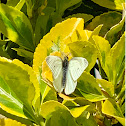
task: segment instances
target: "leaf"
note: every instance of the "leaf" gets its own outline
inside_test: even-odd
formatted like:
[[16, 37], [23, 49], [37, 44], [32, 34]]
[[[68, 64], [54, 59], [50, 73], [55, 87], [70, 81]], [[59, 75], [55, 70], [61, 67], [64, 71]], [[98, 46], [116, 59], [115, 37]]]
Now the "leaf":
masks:
[[120, 108], [116, 102], [115, 102], [111, 99], [112, 100], [107, 100], [103, 103], [102, 108], [102, 112], [107, 115], [111, 116], [115, 118], [123, 125], [125, 125], [125, 119], [122, 113]]
[[104, 70], [106, 69], [104, 69], [106, 62], [107, 59], [105, 58], [107, 57], [110, 50], [110, 45], [108, 41], [106, 40], [105, 39], [105, 38], [95, 35], [92, 37], [95, 42], [96, 48], [97, 46], [98, 53], [98, 57], [100, 60], [102, 66]]
[[97, 79], [97, 83], [99, 83], [106, 92], [112, 97], [114, 96], [114, 85], [110, 82], [103, 79]]
[[93, 76], [86, 72], [84, 72], [81, 76], [78, 81], [77, 89], [79, 89], [79, 90], [84, 97], [88, 100], [92, 102], [100, 101], [106, 99], [106, 97], [102, 95], [101, 89], [100, 88], [97, 82], [96, 81], [96, 80]]
[[33, 32], [32, 27], [29, 20], [28, 19], [25, 15], [25, 14], [15, 8], [14, 8], [10, 6], [8, 6], [4, 4], [0, 4], [0, 25], [1, 23], [0, 31], [7, 37], [12, 41], [25, 48], [26, 49], [33, 51], [34, 51], [35, 47], [33, 43]]
[[77, 124], [80, 126], [98, 126], [98, 125], [95, 120], [93, 116], [91, 114], [89, 117], [89, 112], [88, 111], [84, 111], [86, 112], [82, 113], [82, 115], [76, 119]]
[[18, 52], [16, 53], [20, 56], [25, 57], [31, 60], [33, 59], [33, 53], [24, 49], [20, 48], [11, 48], [16, 51]]
[[[8, 60], [4, 58], [1, 57], [0, 60], [0, 75], [9, 87], [9, 91], [13, 93], [14, 91], [15, 96], [20, 100], [23, 105], [23, 108], [22, 108], [26, 114], [26, 116], [33, 120], [34, 120], [32, 109], [32, 103], [34, 107], [34, 105], [36, 100], [39, 96], [40, 94], [38, 82], [35, 75], [30, 66], [24, 64], [20, 61], [16, 60]], [[9, 106], [2, 104], [7, 108], [5, 109], [3, 108], [6, 112], [9, 107]], [[4, 103], [9, 102], [5, 100]], [[12, 112], [7, 111], [10, 113]]]
[[122, 4], [126, 2], [123, 0], [101, 0], [103, 1], [99, 0], [91, 0], [94, 2], [100, 5], [101, 6], [111, 9], [118, 10], [123, 10], [124, 9]]
[[94, 30], [98, 25], [103, 24], [103, 28], [102, 26], [100, 33], [98, 34], [102, 36], [104, 37], [104, 36], [112, 26], [113, 26], [120, 22], [120, 21], [122, 17], [120, 13], [116, 12], [112, 11], [114, 12], [110, 11], [109, 12], [101, 14], [101, 15], [95, 17], [92, 21], [86, 28], [89, 30]]
[[87, 66], [86, 71], [90, 71], [95, 64], [96, 63], [97, 55], [97, 51], [95, 46], [91, 43], [87, 41], [78, 41], [76, 42], [75, 42], [68, 44], [70, 51], [71, 52], [73, 56], [78, 57], [83, 57], [87, 59], [88, 63], [88, 68]]
[[125, 16], [120, 22], [112, 27], [111, 28], [106, 34], [105, 36], [105, 40], [106, 38], [112, 46], [113, 46], [118, 38], [118, 35], [120, 31], [121, 31], [124, 25], [125, 20]]
[[68, 8], [82, 1], [80, 0], [65, 0], [59, 1], [61, 0], [56, 0], [56, 12], [57, 12], [61, 15], [63, 15], [64, 11]]
[[18, 3], [20, 0], [15, 0], [11, 1], [13, 0], [8, 0], [7, 3], [7, 5], [15, 7]]
[[75, 120], [74, 119], [71, 115], [67, 107], [66, 107], [60, 103], [55, 101], [50, 101], [52, 100], [48, 101], [42, 104], [40, 113], [45, 119], [46, 117], [46, 126], [53, 126], [55, 124], [57, 126], [62, 126], [66, 125], [70, 126], [72, 125], [76, 126]]
[[85, 23], [92, 19], [94, 17], [92, 15], [88, 14], [81, 13], [77, 13], [77, 14], [70, 15], [66, 18], [76, 17], [79, 18], [83, 18], [84, 19], [84, 23]]
[[[109, 56], [106, 64], [107, 64], [107, 68], [110, 74], [109, 75], [109, 80], [112, 81], [113, 84], [116, 85], [123, 73], [124, 69], [124, 64], [125, 50], [124, 52], [125, 48], [125, 32], [122, 36], [115, 44], [111, 49], [109, 54], [111, 55]], [[110, 68], [111, 66], [111, 70]]]
[[14, 115], [16, 115], [21, 117], [26, 118], [26, 117], [23, 111], [23, 104], [18, 98], [13, 91], [9, 91], [11, 90], [10, 88], [4, 80], [0, 77], [0, 105], [2, 109]]
[[47, 116], [51, 113], [55, 111], [59, 108], [60, 109], [67, 110], [68, 112], [68, 108], [60, 103], [56, 101], [55, 101], [52, 100], [48, 101], [42, 104], [40, 111], [40, 115], [41, 113], [42, 117], [47, 118]]
[[27, 126], [24, 124], [20, 124], [22, 123], [15, 121], [17, 120], [13, 120], [8, 118], [2, 118], [4, 119], [0, 119], [0, 126]]

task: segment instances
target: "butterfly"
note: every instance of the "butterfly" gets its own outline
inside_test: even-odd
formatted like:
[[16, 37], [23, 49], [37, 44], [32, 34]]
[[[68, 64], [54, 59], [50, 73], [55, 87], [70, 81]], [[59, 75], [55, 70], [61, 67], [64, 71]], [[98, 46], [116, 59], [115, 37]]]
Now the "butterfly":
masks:
[[88, 65], [88, 61], [84, 58], [80, 57], [74, 57], [69, 61], [68, 62], [68, 58], [69, 57], [65, 56], [63, 61], [60, 57], [56, 56], [49, 56], [46, 58], [46, 62], [50, 69], [52, 73], [53, 77], [53, 85], [56, 91], [61, 93], [64, 89], [65, 94], [68, 95], [74, 92], [75, 89], [77, 85], [77, 80], [81, 75], [85, 69], [86, 69]]

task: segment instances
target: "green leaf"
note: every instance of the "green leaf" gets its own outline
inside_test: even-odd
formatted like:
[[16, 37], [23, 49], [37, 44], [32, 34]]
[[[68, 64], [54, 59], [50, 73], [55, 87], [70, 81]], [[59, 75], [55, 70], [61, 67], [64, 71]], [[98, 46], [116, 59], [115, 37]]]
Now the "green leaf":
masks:
[[112, 97], [114, 96], [114, 85], [110, 82], [103, 79], [97, 79], [97, 83], [99, 83], [106, 92]]
[[[14, 92], [16, 96], [22, 102], [23, 106], [24, 112], [26, 112], [26, 116], [33, 120], [34, 120], [33, 112], [32, 109], [32, 105], [34, 106], [37, 99], [40, 95], [40, 91], [38, 82], [36, 77], [31, 67], [27, 65], [22, 63], [21, 61], [17, 60], [8, 60], [4, 58], [1, 57], [0, 60], [0, 75], [6, 83], [10, 89], [10, 91]], [[7, 105], [6, 107], [8, 107]]]
[[75, 14], [74, 14], [67, 17], [68, 18], [75, 17], [79, 18], [83, 18], [84, 19], [84, 23], [85, 23], [93, 18], [93, 16], [89, 14], [79, 13]]
[[111, 28], [106, 34], [105, 36], [105, 40], [106, 38], [112, 46], [113, 46], [118, 39], [118, 35], [119, 33], [122, 29], [124, 25], [125, 21], [125, 16], [120, 22], [112, 27]]
[[95, 120], [93, 116], [88, 114], [91, 114], [87, 111], [85, 111], [81, 116], [76, 119], [77, 124], [80, 126], [98, 126], [98, 125]]
[[2, 109], [14, 115], [20, 116], [21, 117], [26, 118], [26, 117], [23, 111], [23, 104], [18, 98], [5, 81], [6, 80], [2, 80], [4, 79], [0, 77], [0, 105]]
[[100, 5], [101, 6], [112, 9], [117, 10], [123, 10], [123, 8], [124, 10], [123, 5], [125, 2], [124, 0], [91, 0], [94, 2]]
[[73, 125], [76, 126], [75, 120], [74, 119], [71, 115], [67, 107], [66, 107], [60, 103], [59, 102], [50, 100], [51, 101], [48, 101], [42, 104], [40, 113], [45, 119], [46, 117], [46, 126], [53, 126], [55, 124], [57, 126], [62, 126], [66, 125], [64, 126], [69, 126]]
[[33, 43], [33, 32], [32, 27], [29, 20], [28, 19], [25, 15], [25, 14], [15, 8], [14, 8], [10, 6], [8, 6], [4, 4], [0, 4], [0, 25], [1, 23], [0, 31], [7, 37], [12, 41], [25, 48], [29, 50], [34, 51], [35, 47]]
[[33, 59], [33, 53], [24, 49], [20, 48], [11, 48], [16, 51], [18, 52], [16, 53], [20, 56], [25, 57], [31, 60]]
[[76, 42], [75, 42], [68, 44], [70, 51], [71, 52], [73, 56], [78, 57], [76, 56], [81, 57], [83, 57], [87, 59], [88, 63], [88, 68], [87, 66], [86, 71], [90, 71], [95, 64], [96, 63], [97, 55], [97, 51], [95, 46], [91, 43], [87, 41], [78, 41]]
[[106, 58], [109, 54], [110, 49], [110, 45], [108, 41], [106, 40], [105, 39], [105, 38], [95, 35], [92, 37], [95, 42], [96, 48], [97, 46], [98, 53], [98, 57], [100, 60], [100, 62], [102, 66], [106, 73], [107, 73], [105, 69], [106, 61], [107, 59]]
[[7, 5], [15, 7], [18, 3], [20, 0], [7, 0]]
[[118, 104], [111, 99], [109, 100], [107, 100], [103, 103], [102, 108], [102, 112], [107, 115], [111, 116], [115, 118], [124, 126], [125, 124], [125, 119]]
[[97, 82], [96, 81], [96, 80], [93, 76], [86, 72], [84, 72], [79, 79], [78, 82], [77, 88], [78, 88], [83, 96], [88, 100], [92, 102], [100, 101], [106, 99], [106, 97], [102, 95], [101, 89], [100, 88]]
[[[112, 80], [109, 80], [113, 82], [113, 84], [117, 84], [117, 83], [120, 79], [120, 78], [122, 75], [124, 71], [125, 67], [124, 61], [125, 57], [125, 33], [124, 33], [121, 38], [117, 41], [113, 47], [111, 48], [110, 53], [111, 63], [108, 58], [108, 64], [107, 62], [108, 66], [110, 66], [112, 69], [113, 76]], [[109, 70], [109, 67], [108, 68]]]
[[112, 11], [114, 12], [110, 11], [109, 12], [101, 14], [101, 15], [95, 17], [92, 21], [87, 27], [88, 30], [92, 30], [93, 31], [98, 25], [103, 24], [103, 26], [99, 34], [99, 35], [103, 36], [107, 33], [110, 28], [120, 22], [120, 21], [122, 17], [122, 15], [118, 12]]
[[59, 0], [56, 0], [56, 12], [60, 14], [61, 15], [63, 15], [64, 11], [68, 8], [82, 1], [80, 0], [61, 0], [63, 1]]

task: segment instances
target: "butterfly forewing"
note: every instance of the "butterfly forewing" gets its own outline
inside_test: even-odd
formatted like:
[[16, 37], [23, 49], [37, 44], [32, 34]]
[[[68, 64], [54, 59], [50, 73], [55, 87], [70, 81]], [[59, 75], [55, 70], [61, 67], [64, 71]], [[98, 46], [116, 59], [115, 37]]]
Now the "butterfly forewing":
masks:
[[88, 61], [84, 58], [80, 57], [76, 57], [72, 58], [69, 62], [68, 70], [69, 70], [73, 80], [76, 81], [81, 75], [88, 65]]
[[52, 72], [54, 79], [56, 79], [62, 70], [62, 59], [60, 57], [56, 56], [48, 56], [46, 59], [46, 61], [48, 65]]

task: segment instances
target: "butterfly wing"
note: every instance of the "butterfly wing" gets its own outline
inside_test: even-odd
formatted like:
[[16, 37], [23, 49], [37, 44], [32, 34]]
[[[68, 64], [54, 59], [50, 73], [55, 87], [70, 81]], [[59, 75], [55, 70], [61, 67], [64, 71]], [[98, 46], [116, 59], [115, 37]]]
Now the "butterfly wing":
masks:
[[68, 95], [74, 92], [75, 89], [77, 84], [77, 80], [74, 81], [70, 73], [70, 70], [68, 69], [66, 77], [66, 81], [65, 90], [65, 94]]
[[76, 57], [72, 58], [69, 62], [68, 69], [66, 77], [66, 83], [65, 90], [65, 94], [69, 95], [69, 94], [73, 93], [77, 85], [77, 80], [81, 75], [88, 65], [88, 61], [84, 58], [80, 57]]
[[68, 68], [72, 77], [72, 78], [75, 82], [81, 75], [88, 65], [88, 61], [84, 58], [80, 57], [76, 57], [72, 58], [69, 62], [69, 64]]
[[52, 72], [53, 76], [53, 85], [57, 92], [62, 92], [63, 91], [62, 80], [62, 75], [63, 77], [62, 72], [62, 59], [60, 57], [56, 56], [48, 56], [46, 59], [46, 61], [48, 65]]

